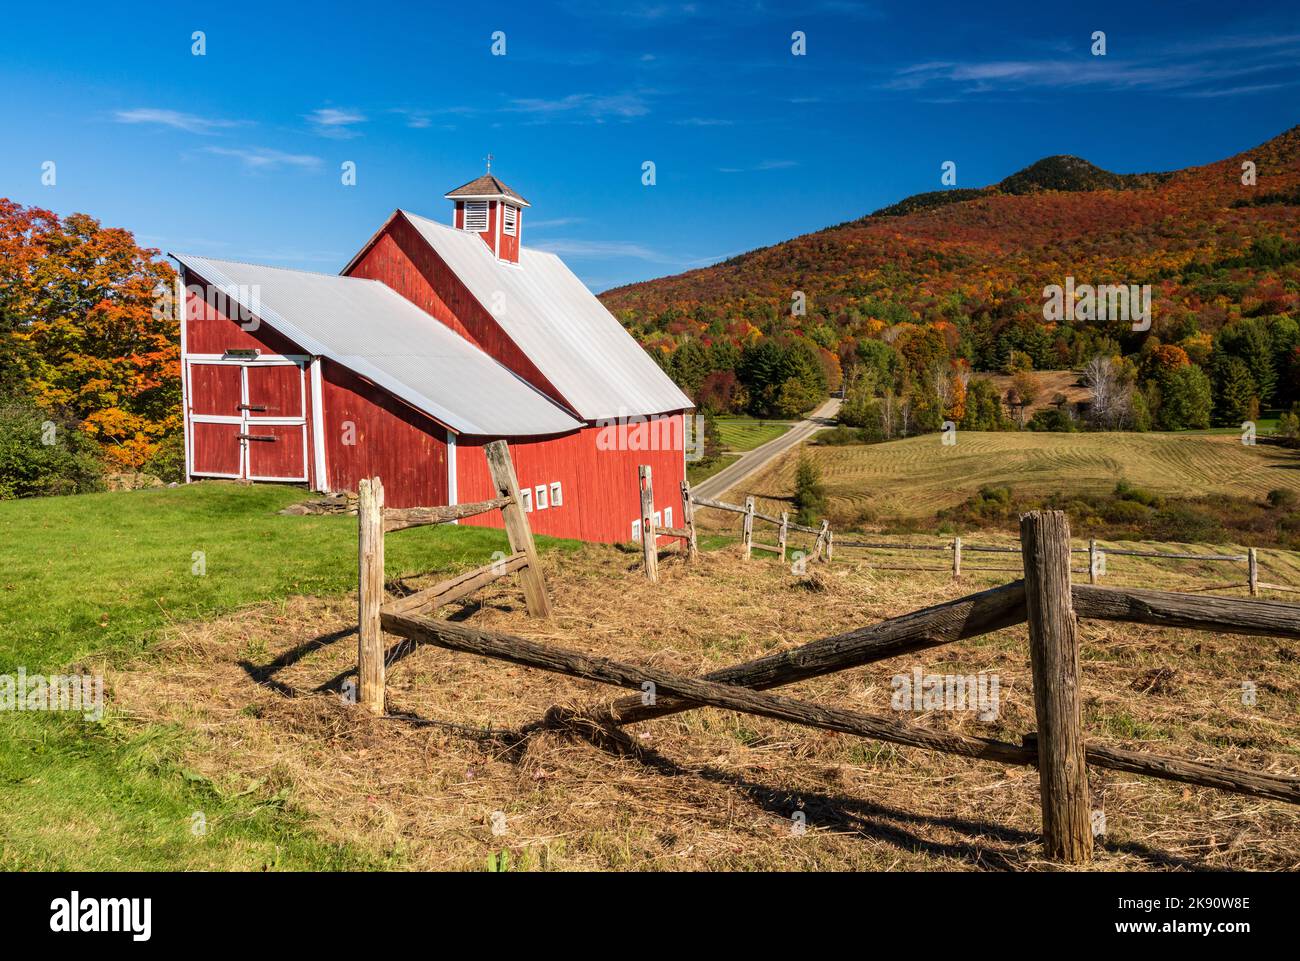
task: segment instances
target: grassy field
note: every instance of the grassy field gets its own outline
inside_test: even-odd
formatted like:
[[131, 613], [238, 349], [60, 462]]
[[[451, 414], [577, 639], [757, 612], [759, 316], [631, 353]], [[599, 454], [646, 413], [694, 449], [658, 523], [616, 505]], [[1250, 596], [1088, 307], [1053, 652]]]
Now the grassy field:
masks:
[[[249, 603], [304, 593], [338, 595], [355, 587], [355, 520], [344, 517], [281, 517], [276, 510], [303, 497], [302, 491], [281, 487], [208, 483], [179, 488], [0, 503], [0, 673], [51, 674], [73, 664], [97, 671], [151, 656], [161, 630], [171, 624], [227, 613]], [[127, 714], [111, 710], [103, 723], [85, 722], [77, 716], [0, 712], [0, 867], [79, 868], [326, 868], [383, 864], [383, 855], [316, 838], [273, 791], [217, 791], [180, 759], [204, 738], [173, 726], [139, 725]], [[389, 574], [476, 567], [507, 546], [503, 533], [477, 528], [444, 526], [411, 531], [390, 539], [386, 559]], [[201, 844], [189, 832], [191, 814], [202, 810], [212, 831]]]
[[[630, 756], [604, 752], [581, 740], [543, 732], [511, 751], [491, 732], [519, 728], [556, 703], [580, 704], [609, 697], [606, 687], [424, 647], [390, 655], [389, 719], [374, 719], [344, 705], [329, 685], [355, 664], [355, 521], [345, 517], [285, 517], [274, 512], [303, 494], [284, 488], [207, 484], [187, 488], [0, 504], [0, 673], [78, 667], [105, 673], [110, 704], [101, 724], [71, 716], [0, 713], [0, 869], [483, 869], [490, 853], [508, 849], [515, 869], [1039, 869], [1035, 772], [869, 742], [723, 711], [693, 711], [640, 726]], [[657, 587], [643, 578], [637, 553], [621, 547], [544, 543], [554, 614], [545, 624], [528, 618], [517, 585], [504, 580], [447, 615], [595, 654], [697, 674], [1003, 582], [1013, 573], [970, 571], [962, 585], [941, 574], [877, 572], [846, 549], [810, 580], [771, 560], [744, 562], [723, 537], [709, 536], [701, 562], [689, 568], [665, 553]], [[1085, 723], [1091, 735], [1131, 747], [1293, 774], [1300, 771], [1300, 664], [1280, 643], [1108, 624], [1083, 626]], [[1295, 870], [1300, 826], [1294, 807], [1125, 775], [1108, 774], [1093, 785], [1109, 824], [1097, 867], [1119, 870], [1213, 867]], [[888, 713], [891, 675], [921, 666], [928, 672], [997, 671], [1002, 678], [1003, 706], [995, 722], [939, 712], [915, 719], [941, 729], [1014, 740], [1034, 723], [1023, 627], [799, 685], [792, 696]], [[440, 526], [389, 538], [388, 573], [438, 572], [410, 578], [412, 588], [483, 562], [506, 543], [495, 530]], [[1114, 583], [1191, 587], [1215, 572], [1132, 560], [1113, 572]], [[1241, 704], [1241, 679], [1259, 679], [1259, 705]], [[807, 834], [790, 831], [795, 810], [806, 814]], [[205, 574], [193, 573], [194, 551], [204, 551]], [[206, 834], [192, 832], [196, 811], [206, 820]]]
[[729, 450], [739, 452], [749, 451], [780, 436], [790, 429], [792, 422], [764, 420], [740, 416], [723, 416], [715, 419], [723, 446]]
[[[299, 598], [169, 630], [157, 661], [113, 674], [118, 707], [156, 725], [204, 733], [204, 746], [184, 757], [196, 774], [224, 791], [237, 791], [269, 773], [311, 832], [338, 845], [358, 840], [403, 867], [483, 870], [489, 856], [504, 849], [518, 870], [1041, 870], [1037, 773], [813, 730], [726, 711], [700, 710], [639, 725], [622, 752], [600, 750], [583, 739], [542, 732], [511, 748], [507, 733], [535, 720], [550, 706], [598, 703], [612, 696], [609, 688], [485, 659], [417, 647], [389, 668], [390, 720], [368, 718], [320, 689], [355, 663], [353, 608], [344, 600]], [[493, 585], [466, 614], [473, 625], [693, 676], [1006, 581], [1006, 573], [971, 571], [960, 585], [941, 574], [872, 571], [844, 550], [809, 581], [771, 559], [744, 562], [735, 548], [711, 551], [692, 567], [664, 554], [658, 586], [644, 580], [634, 553], [596, 545], [546, 559], [555, 613], [545, 625], [529, 618], [513, 584]], [[1300, 663], [1279, 642], [1087, 621], [1081, 628], [1084, 722], [1090, 738], [1156, 753], [1221, 761], [1280, 774], [1300, 773]], [[1093, 771], [1093, 799], [1108, 821], [1094, 867], [1104, 870], [1231, 869], [1296, 870], [1300, 823], [1295, 807], [1141, 777]], [[901, 657], [795, 686], [789, 695], [888, 716], [895, 673], [998, 673], [1002, 687], [998, 717], [985, 723], [969, 713], [933, 711], [910, 720], [937, 729], [1015, 741], [1035, 724], [1026, 635], [1022, 625], [961, 644]], [[1135, 560], [1124, 576], [1147, 586], [1168, 583], [1169, 567]], [[250, 678], [247, 662], [276, 667], [271, 685]], [[1242, 680], [1258, 680], [1258, 704], [1242, 704]], [[795, 811], [806, 818], [806, 834], [792, 830]]]
[[687, 467], [687, 479], [692, 485], [696, 485], [718, 473], [739, 459], [740, 454], [722, 454], [710, 463], [703, 466], [688, 462]]
[[[1300, 454], [1275, 447], [1241, 445], [1238, 434], [970, 432], [958, 431], [956, 445], [944, 446], [936, 433], [883, 444], [804, 448], [821, 469], [832, 515], [846, 519], [864, 513], [905, 517], [930, 517], [938, 510], [958, 504], [985, 485], [1007, 485], [1022, 493], [1044, 494], [1056, 491], [1107, 492], [1121, 479], [1161, 494], [1194, 497], [1217, 492], [1260, 499], [1274, 487], [1300, 491]], [[746, 482], [746, 493], [773, 498], [788, 497], [793, 488], [798, 453], [786, 454], [764, 472]]]

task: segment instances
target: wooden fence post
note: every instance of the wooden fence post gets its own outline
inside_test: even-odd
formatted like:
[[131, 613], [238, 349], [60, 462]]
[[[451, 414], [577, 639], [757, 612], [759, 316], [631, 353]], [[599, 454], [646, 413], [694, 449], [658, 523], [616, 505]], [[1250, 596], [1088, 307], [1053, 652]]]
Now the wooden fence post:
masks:
[[520, 571], [529, 613], [535, 617], [549, 617], [550, 603], [529, 523], [524, 509], [517, 479], [506, 440], [497, 440], [486, 445], [485, 452], [490, 473], [498, 497], [509, 497], [510, 501], [501, 509], [505, 529], [512, 553], [525, 553], [527, 566]]
[[657, 582], [657, 526], [654, 519], [654, 501], [651, 466], [641, 465], [638, 469], [641, 515], [641, 530], [645, 573], [650, 582]]
[[962, 541], [960, 537], [954, 537], [953, 548], [953, 552], [952, 575], [954, 580], [960, 579], [961, 575], [962, 545]]
[[833, 532], [829, 530], [827, 531], [826, 550], [826, 562], [830, 564], [833, 554]]
[[819, 531], [815, 546], [815, 550], [816, 560], [824, 562], [829, 559], [826, 553], [827, 549], [827, 540], [829, 532], [829, 520], [823, 519], [820, 531]]
[[1092, 537], [1089, 541], [1088, 551], [1089, 565], [1089, 584], [1096, 584], [1099, 575], [1098, 568], [1098, 555], [1096, 539]]
[[752, 553], [752, 540], [755, 505], [753, 496], [746, 497], [745, 505], [746, 511], [743, 518], [743, 531], [744, 555], [746, 560], [751, 559]]
[[359, 480], [358, 492], [358, 701], [365, 708], [381, 716], [385, 711], [385, 669], [383, 635], [380, 623], [380, 611], [384, 597], [384, 532], [383, 528], [384, 494], [381, 479], [377, 478]]
[[684, 526], [688, 533], [688, 561], [694, 561], [698, 559], [698, 551], [693, 504], [691, 498], [689, 481], [682, 480], [681, 487]]
[[781, 523], [779, 533], [779, 545], [781, 561], [784, 563], [786, 559], [788, 538], [788, 513], [783, 511], [781, 515]]
[[1077, 624], [1071, 600], [1069, 527], [1066, 513], [1059, 511], [1033, 511], [1020, 517], [1020, 526], [1035, 706], [1038, 726], [1037, 743], [1044, 846], [1047, 857], [1071, 863], [1086, 863], [1092, 856], [1090, 808], [1078, 681], [1079, 663]]
[[1257, 596], [1259, 591], [1257, 549], [1252, 547], [1248, 549], [1248, 583], [1250, 596]]

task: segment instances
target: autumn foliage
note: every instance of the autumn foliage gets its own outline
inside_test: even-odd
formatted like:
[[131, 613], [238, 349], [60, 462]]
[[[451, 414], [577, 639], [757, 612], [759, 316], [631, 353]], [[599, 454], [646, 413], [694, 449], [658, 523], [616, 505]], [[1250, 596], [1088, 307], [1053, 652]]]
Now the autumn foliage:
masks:
[[0, 197], [0, 393], [8, 399], [27, 397], [54, 416], [69, 418], [98, 443], [107, 467], [117, 470], [135, 470], [145, 463], [165, 437], [180, 432], [179, 333], [175, 319], [156, 307], [159, 292], [169, 290], [175, 275], [170, 266], [157, 259], [159, 251], [137, 246], [129, 230], [104, 227], [90, 216], [75, 213], [62, 219], [50, 211], [21, 205]]

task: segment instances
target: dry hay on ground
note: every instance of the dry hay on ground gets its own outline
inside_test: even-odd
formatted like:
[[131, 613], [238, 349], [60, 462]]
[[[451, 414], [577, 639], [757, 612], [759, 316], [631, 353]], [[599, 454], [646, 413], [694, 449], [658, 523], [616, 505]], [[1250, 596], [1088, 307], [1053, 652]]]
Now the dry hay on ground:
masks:
[[[343, 704], [335, 689], [357, 657], [352, 600], [297, 598], [174, 629], [158, 657], [112, 677], [115, 709], [144, 720], [179, 724], [194, 735], [186, 762], [227, 792], [280, 793], [322, 836], [367, 847], [397, 867], [483, 869], [491, 852], [509, 849], [515, 869], [1040, 869], [1037, 772], [844, 736], [707, 708], [632, 727], [632, 757], [551, 732], [536, 735], [514, 752], [488, 732], [520, 728], [554, 703], [583, 704], [623, 693], [595, 684], [433, 648], [420, 648], [389, 667], [389, 710], [407, 718], [375, 719]], [[574, 555], [545, 557], [556, 612], [549, 622], [531, 621], [510, 578], [481, 593], [480, 602], [442, 612], [482, 627], [687, 674], [700, 673], [958, 596], [992, 580], [956, 586], [940, 575], [883, 575], [840, 562], [817, 571], [825, 589], [811, 594], [786, 567], [766, 559], [745, 563], [732, 551], [707, 554], [696, 568], [665, 557], [658, 587], [645, 582], [633, 553], [593, 545]], [[1290, 642], [1156, 630], [1121, 624], [1087, 624], [1082, 631], [1085, 721], [1090, 737], [1165, 753], [1241, 764], [1277, 773], [1300, 774], [1295, 713], [1300, 701], [1300, 664]], [[1094, 796], [1106, 814], [1108, 837], [1095, 862], [1100, 869], [1297, 869], [1300, 813], [1294, 806], [1093, 769]], [[928, 673], [998, 672], [1002, 710], [996, 724], [938, 711], [916, 718], [927, 726], [1011, 740], [1034, 727], [1024, 626], [793, 686], [782, 693], [871, 712], [889, 713], [892, 676], [918, 666]], [[1240, 679], [1258, 683], [1258, 706], [1240, 704]], [[505, 834], [493, 832], [494, 812], [504, 813]], [[798, 834], [795, 811], [805, 812], [807, 833]]]

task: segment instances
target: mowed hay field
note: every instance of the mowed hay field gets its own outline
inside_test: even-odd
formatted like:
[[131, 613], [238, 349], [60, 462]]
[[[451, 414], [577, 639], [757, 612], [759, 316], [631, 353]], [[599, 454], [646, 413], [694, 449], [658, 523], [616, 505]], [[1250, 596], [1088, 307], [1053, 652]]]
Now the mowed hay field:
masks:
[[936, 433], [881, 444], [822, 447], [809, 444], [789, 453], [723, 499], [740, 503], [747, 493], [760, 498], [760, 510], [778, 509], [793, 491], [796, 465], [803, 450], [819, 465], [828, 496], [829, 513], [834, 519], [851, 520], [869, 511], [882, 516], [922, 518], [958, 504], [985, 485], [1009, 485], [1017, 494], [1046, 494], [1054, 492], [1109, 492], [1121, 479], [1163, 495], [1194, 497], [1217, 493], [1260, 499], [1273, 488], [1288, 488], [1300, 492], [1300, 453], [1266, 445], [1245, 446], [1236, 434], [974, 432], [958, 431], [955, 445], [944, 446]]
[[[537, 719], [551, 704], [584, 705], [626, 692], [487, 659], [425, 647], [390, 652], [388, 719], [375, 719], [343, 703], [337, 685], [356, 664], [355, 605], [351, 598], [292, 597], [207, 621], [175, 624], [153, 655], [109, 673], [114, 713], [188, 732], [187, 768], [218, 792], [276, 799], [326, 841], [359, 845], [390, 867], [485, 870], [490, 855], [508, 850], [512, 869], [740, 869], [1049, 870], [1040, 856], [1037, 771], [890, 745], [715, 709], [703, 709], [634, 726], [621, 752], [548, 731], [513, 747], [509, 733]], [[694, 675], [954, 598], [1010, 578], [977, 572], [958, 585], [945, 576], [876, 573], [846, 558], [803, 578], [773, 559], [743, 561], [735, 545], [707, 552], [695, 566], [664, 554], [658, 586], [646, 582], [631, 551], [591, 545], [543, 558], [555, 608], [548, 621], [530, 619], [510, 578], [438, 615], [568, 648]], [[1089, 737], [1137, 749], [1245, 766], [1277, 774], [1300, 775], [1300, 657], [1295, 642], [1087, 622], [1081, 626], [1083, 718]], [[1095, 869], [1300, 869], [1300, 807], [1130, 775], [1091, 770], [1094, 804], [1107, 815]], [[898, 673], [998, 673], [1001, 707], [990, 723], [970, 713], [936, 711], [902, 716], [926, 727], [1014, 741], [1035, 727], [1026, 631], [1024, 626], [783, 688], [791, 696], [891, 716], [891, 678]], [[1258, 703], [1242, 704], [1242, 681], [1257, 683]], [[1146, 586], [1162, 586], [1163, 569], [1140, 571]], [[228, 828], [214, 818], [210, 837]]]

